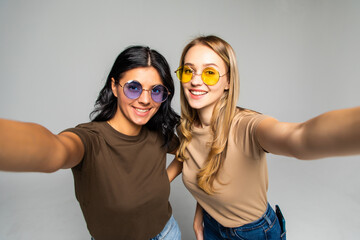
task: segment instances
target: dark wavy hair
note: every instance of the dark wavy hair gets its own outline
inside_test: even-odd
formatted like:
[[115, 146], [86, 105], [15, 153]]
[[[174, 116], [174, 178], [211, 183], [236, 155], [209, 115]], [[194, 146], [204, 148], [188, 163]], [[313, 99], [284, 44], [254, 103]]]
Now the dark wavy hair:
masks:
[[180, 119], [179, 115], [171, 108], [171, 101], [174, 95], [174, 91], [175, 91], [173, 79], [171, 75], [170, 68], [165, 58], [160, 53], [145, 46], [132, 46], [127, 48], [118, 55], [108, 76], [104, 87], [100, 92], [95, 104], [95, 109], [90, 114], [90, 118], [94, 122], [107, 121], [113, 117], [117, 110], [117, 99], [113, 94], [111, 86], [111, 79], [114, 78], [116, 83], [118, 83], [125, 73], [130, 70], [141, 67], [154, 67], [160, 75], [163, 85], [166, 86], [170, 93], [166, 101], [162, 103], [158, 111], [145, 125], [149, 130], [156, 131], [163, 136], [164, 141], [164, 145], [166, 145], [170, 142], [174, 135], [174, 131]]

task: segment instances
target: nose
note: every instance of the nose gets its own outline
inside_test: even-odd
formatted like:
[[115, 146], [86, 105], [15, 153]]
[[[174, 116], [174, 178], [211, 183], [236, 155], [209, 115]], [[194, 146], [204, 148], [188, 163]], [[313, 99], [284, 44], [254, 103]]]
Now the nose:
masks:
[[194, 72], [193, 75], [191, 82], [192, 85], [195, 86], [199, 86], [203, 84], [204, 84], [202, 78], [201, 79], [201, 74], [198, 74]]
[[147, 90], [143, 89], [143, 90], [139, 98], [138, 97], [138, 102], [143, 104], [146, 105], [150, 103], [151, 99], [151, 90]]

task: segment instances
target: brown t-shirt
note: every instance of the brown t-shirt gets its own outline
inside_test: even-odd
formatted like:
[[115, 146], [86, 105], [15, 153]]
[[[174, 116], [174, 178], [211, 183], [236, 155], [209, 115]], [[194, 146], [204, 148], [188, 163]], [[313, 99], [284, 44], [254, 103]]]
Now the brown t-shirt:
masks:
[[143, 127], [138, 136], [127, 136], [115, 130], [106, 122], [93, 122], [79, 125], [75, 128], [64, 130], [77, 134], [81, 139], [85, 148], [83, 161], [72, 169], [75, 185], [76, 198], [79, 202], [90, 233], [96, 240], [103, 240], [126, 239], [138, 240], [150, 239], [160, 233], [172, 214], [172, 210], [169, 202], [170, 186], [166, 170], [166, 152], [172, 152], [177, 146], [178, 142], [177, 137], [167, 148], [162, 147], [163, 141], [160, 135]]
[[228, 141], [226, 157], [223, 162], [217, 178], [214, 182], [215, 192], [212, 196], [208, 194], [198, 187], [197, 182], [197, 174], [204, 165], [210, 150], [208, 142], [212, 142], [212, 136], [210, 131], [210, 127], [200, 128], [194, 127], [192, 133], [192, 139], [186, 149], [186, 153], [189, 158], [183, 162], [183, 180], [184, 184], [202, 207], [215, 219], [224, 226], [229, 227], [238, 227], [256, 220], [261, 217], [266, 210], [267, 204], [268, 174], [265, 153], [258, 143], [255, 136], [256, 127], [266, 116], [257, 113], [238, 109], [236, 115], [231, 123], [230, 132]]

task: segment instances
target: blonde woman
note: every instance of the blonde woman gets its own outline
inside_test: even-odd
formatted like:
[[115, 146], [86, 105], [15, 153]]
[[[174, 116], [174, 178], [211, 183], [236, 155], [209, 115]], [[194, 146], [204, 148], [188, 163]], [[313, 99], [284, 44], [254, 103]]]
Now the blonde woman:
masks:
[[239, 76], [234, 51], [228, 43], [216, 36], [197, 37], [184, 48], [180, 61], [180, 66], [176, 72], [181, 84], [181, 124], [178, 129], [181, 144], [177, 152], [177, 159], [172, 162], [168, 168], [170, 181], [182, 171], [184, 184], [198, 202], [194, 222], [194, 228], [197, 239], [286, 239], [285, 221], [279, 209], [273, 210], [267, 199], [268, 175], [266, 157], [266, 152], [303, 159], [313, 159], [341, 155], [360, 154], [360, 107], [329, 112], [302, 123], [286, 123], [250, 110], [244, 109], [236, 106], [239, 93]]

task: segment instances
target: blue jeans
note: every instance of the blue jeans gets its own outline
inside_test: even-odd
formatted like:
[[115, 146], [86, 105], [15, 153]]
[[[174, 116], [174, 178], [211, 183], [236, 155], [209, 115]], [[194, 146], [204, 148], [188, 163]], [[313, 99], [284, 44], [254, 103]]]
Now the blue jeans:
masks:
[[[149, 240], [181, 240], [181, 234], [180, 229], [176, 221], [172, 215], [171, 217], [161, 232], [155, 237]], [[95, 240], [92, 236], [91, 240]]]
[[180, 229], [176, 221], [173, 216], [171, 216], [164, 228], [157, 236], [151, 239], [152, 240], [181, 240], [181, 234]]
[[204, 239], [207, 240], [265, 240], [286, 240], [286, 230], [282, 231], [280, 226], [279, 221], [274, 211], [268, 203], [267, 210], [261, 218], [253, 222], [239, 227], [231, 228], [225, 227], [220, 224], [214, 219], [204, 210], [203, 222], [204, 220]]

